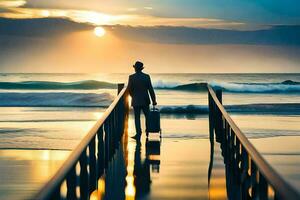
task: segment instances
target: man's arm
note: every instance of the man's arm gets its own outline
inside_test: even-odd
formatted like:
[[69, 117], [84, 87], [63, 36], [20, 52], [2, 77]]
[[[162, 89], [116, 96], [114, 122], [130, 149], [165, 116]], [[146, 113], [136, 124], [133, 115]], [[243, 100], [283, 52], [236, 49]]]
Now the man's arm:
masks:
[[157, 105], [155, 93], [153, 88], [150, 76], [149, 77], [149, 88], [148, 88], [152, 102], [153, 105]]

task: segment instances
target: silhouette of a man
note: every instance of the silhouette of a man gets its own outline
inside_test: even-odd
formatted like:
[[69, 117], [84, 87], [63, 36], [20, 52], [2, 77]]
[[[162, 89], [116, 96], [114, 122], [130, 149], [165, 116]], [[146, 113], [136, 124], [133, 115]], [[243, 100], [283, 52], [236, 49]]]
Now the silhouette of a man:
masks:
[[128, 90], [130, 95], [132, 99], [131, 105], [133, 106], [135, 119], [136, 134], [133, 138], [137, 140], [139, 140], [142, 133], [140, 116], [142, 110], [144, 114], [147, 122], [150, 102], [149, 93], [151, 98], [152, 102], [153, 105], [157, 105], [156, 99], [153, 87], [151, 81], [150, 77], [149, 75], [142, 72], [144, 68], [142, 62], [137, 61], [133, 66], [135, 70], [135, 73], [129, 76], [128, 86]]

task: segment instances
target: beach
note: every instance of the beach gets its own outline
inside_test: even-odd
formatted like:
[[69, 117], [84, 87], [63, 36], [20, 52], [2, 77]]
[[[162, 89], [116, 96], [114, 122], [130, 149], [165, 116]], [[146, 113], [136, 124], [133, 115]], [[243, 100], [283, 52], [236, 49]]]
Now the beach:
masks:
[[[140, 199], [154, 198], [171, 199], [176, 197], [215, 199], [208, 194], [218, 194], [223, 198], [225, 193], [223, 167], [216, 147], [216, 162], [220, 165], [215, 165], [212, 172], [212, 190], [214, 181], [220, 182], [218, 192], [211, 193], [207, 186], [208, 170], [210, 159], [210, 146], [208, 129], [207, 104], [207, 93], [203, 87], [204, 82], [223, 90], [223, 103], [233, 119], [267, 161], [289, 182], [300, 191], [300, 172], [297, 166], [299, 165], [300, 119], [299, 105], [300, 99], [300, 74], [152, 74], [152, 82], [157, 94], [158, 103], [162, 116], [162, 141], [160, 149], [160, 170], [150, 174], [152, 181], [150, 185], [151, 190]], [[116, 95], [116, 83], [127, 82], [128, 74], [0, 74], [1, 78], [0, 87], [0, 160], [1, 171], [0, 198], [19, 199], [28, 198], [36, 192], [59, 167], [88, 131], [104, 112]], [[134, 160], [136, 144], [133, 140], [129, 139], [128, 144], [130, 156]], [[134, 135], [133, 119], [131, 113], [129, 121], [128, 137]], [[142, 163], [145, 159], [145, 137], [140, 148]], [[182, 189], [176, 193], [172, 193], [177, 184], [183, 184]]]

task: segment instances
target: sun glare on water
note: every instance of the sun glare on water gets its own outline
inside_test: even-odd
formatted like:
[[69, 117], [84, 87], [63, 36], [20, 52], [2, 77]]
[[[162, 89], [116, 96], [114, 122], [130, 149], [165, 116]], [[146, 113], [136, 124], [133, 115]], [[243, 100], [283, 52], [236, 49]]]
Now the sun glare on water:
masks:
[[104, 36], [106, 32], [104, 28], [100, 27], [95, 27], [94, 32], [94, 33], [97, 37], [101, 37]]

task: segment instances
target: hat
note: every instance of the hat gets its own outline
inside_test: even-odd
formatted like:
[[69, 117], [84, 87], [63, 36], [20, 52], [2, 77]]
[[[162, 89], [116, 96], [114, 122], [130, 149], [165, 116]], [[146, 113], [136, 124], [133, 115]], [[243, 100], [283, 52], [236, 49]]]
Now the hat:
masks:
[[135, 61], [137, 62], [132, 66], [137, 70], [143, 70], [144, 69], [143, 64], [143, 63], [139, 61]]

